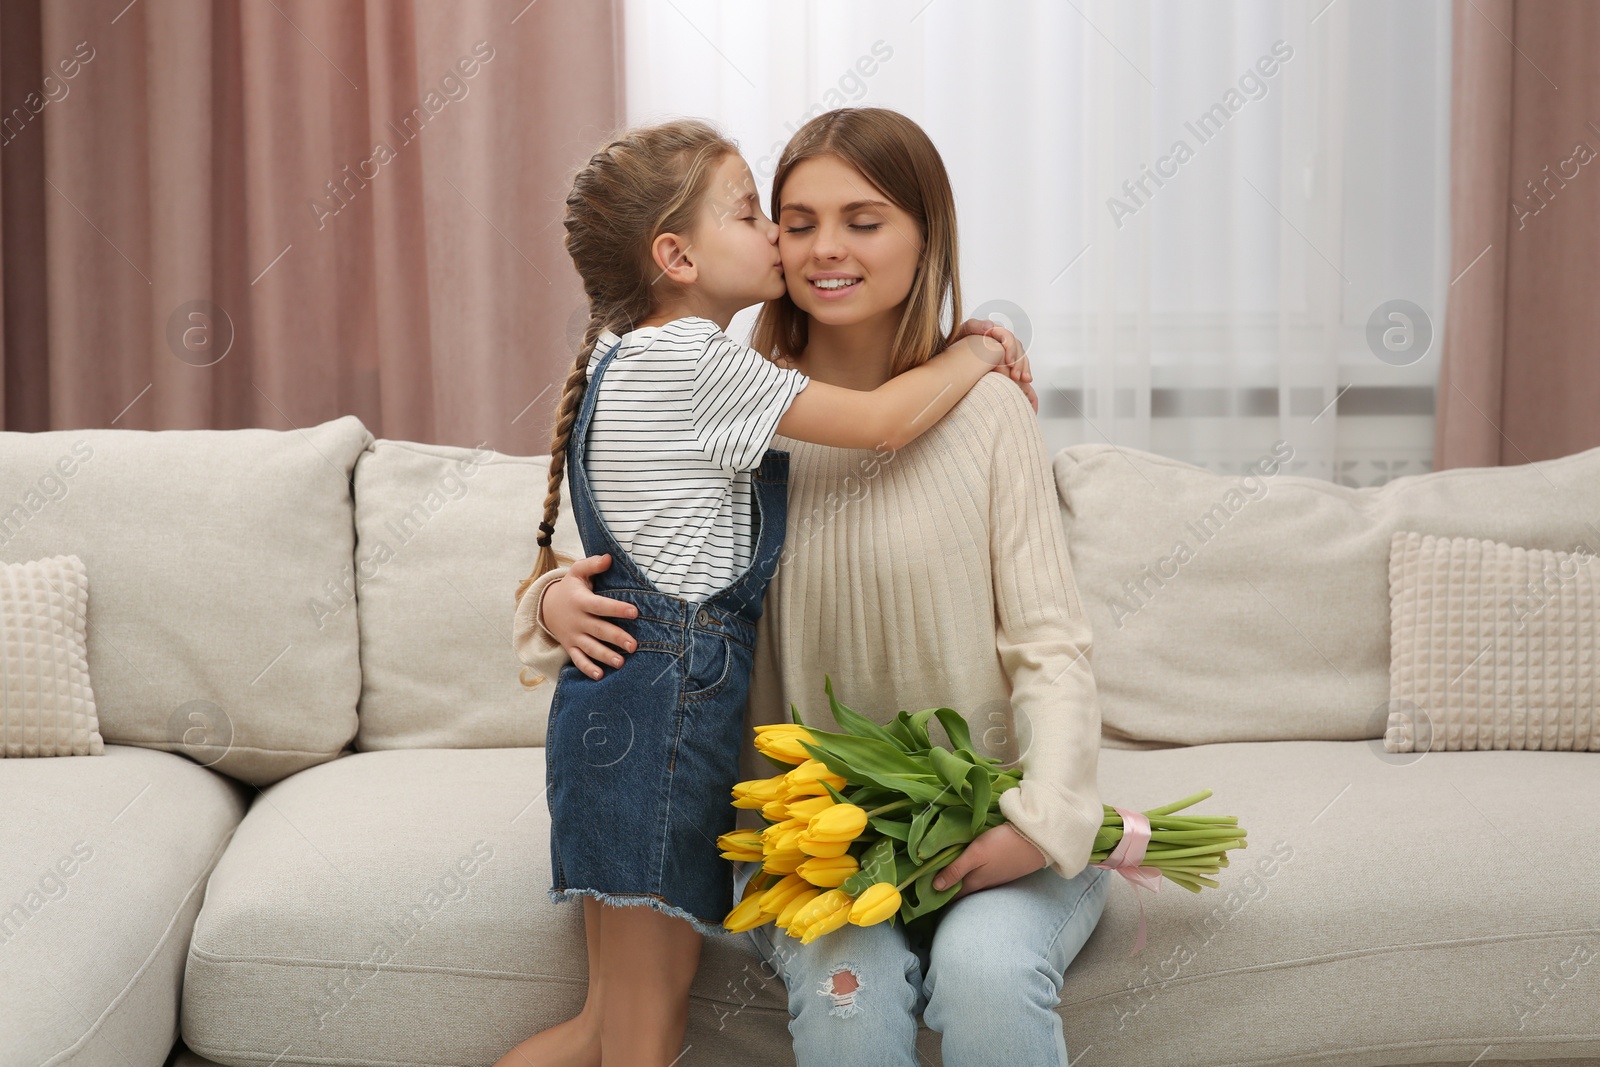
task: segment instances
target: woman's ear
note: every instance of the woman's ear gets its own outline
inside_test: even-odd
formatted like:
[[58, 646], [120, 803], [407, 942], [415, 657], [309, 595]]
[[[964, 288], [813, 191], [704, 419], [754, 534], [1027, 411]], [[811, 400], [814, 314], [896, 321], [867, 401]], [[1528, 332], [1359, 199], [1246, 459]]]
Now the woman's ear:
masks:
[[697, 279], [698, 269], [690, 254], [692, 243], [675, 233], [664, 233], [657, 236], [651, 244], [651, 253], [658, 272], [652, 283], [664, 277], [680, 285], [692, 284]]

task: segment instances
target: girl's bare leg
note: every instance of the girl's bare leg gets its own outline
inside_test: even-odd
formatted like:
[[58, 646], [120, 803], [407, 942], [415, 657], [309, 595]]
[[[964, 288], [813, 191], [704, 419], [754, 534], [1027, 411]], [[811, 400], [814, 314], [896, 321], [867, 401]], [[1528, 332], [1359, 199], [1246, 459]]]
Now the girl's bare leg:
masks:
[[605, 999], [601, 1006], [602, 1067], [669, 1067], [679, 1061], [687, 1025], [689, 989], [698, 966], [703, 938], [688, 922], [641, 904], [605, 908], [601, 969]]
[[602, 914], [607, 910], [593, 897], [583, 896], [589, 980], [585, 1004], [578, 1015], [529, 1037], [496, 1062], [495, 1067], [601, 1067], [601, 1034]]

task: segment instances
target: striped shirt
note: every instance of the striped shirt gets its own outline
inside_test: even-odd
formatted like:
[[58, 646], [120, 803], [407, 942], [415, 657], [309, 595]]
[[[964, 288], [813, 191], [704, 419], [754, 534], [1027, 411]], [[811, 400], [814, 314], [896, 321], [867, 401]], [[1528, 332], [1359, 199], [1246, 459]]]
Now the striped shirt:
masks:
[[[659, 590], [699, 604], [743, 574], [754, 557], [753, 473], [760, 465], [783, 414], [810, 379], [799, 371], [784, 369], [726, 335], [709, 319], [687, 316], [659, 326], [628, 331], [602, 379], [589, 430], [586, 469], [594, 502], [613, 538]], [[587, 364], [588, 378], [619, 337], [609, 330], [600, 336]]]

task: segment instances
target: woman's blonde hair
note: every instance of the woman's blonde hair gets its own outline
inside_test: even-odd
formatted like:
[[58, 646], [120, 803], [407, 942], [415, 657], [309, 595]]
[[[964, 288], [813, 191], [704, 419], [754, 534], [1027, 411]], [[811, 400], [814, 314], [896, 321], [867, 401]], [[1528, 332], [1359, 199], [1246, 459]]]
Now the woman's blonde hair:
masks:
[[[821, 156], [834, 156], [854, 167], [896, 205], [913, 216], [919, 227], [924, 245], [907, 304], [892, 345], [891, 376], [912, 369], [950, 345], [961, 307], [954, 194], [943, 161], [928, 135], [916, 122], [895, 110], [870, 108], [840, 108], [821, 114], [801, 127], [785, 147], [774, 174], [771, 198], [771, 217], [779, 220], [783, 185], [798, 163]], [[754, 325], [752, 347], [765, 354], [792, 361], [806, 348], [809, 318], [786, 293], [764, 305]], [[951, 314], [949, 327], [943, 326], [943, 311], [948, 298]]]
[[[557, 519], [569, 437], [586, 392], [588, 359], [599, 337], [608, 330], [622, 336], [658, 307], [654, 288], [662, 275], [652, 260], [651, 245], [661, 233], [690, 234], [714, 171], [729, 154], [737, 154], [738, 146], [705, 121], [682, 119], [622, 131], [596, 152], [576, 174], [566, 203], [564, 244], [580, 276], [589, 304], [589, 322], [561, 396], [552, 438], [547, 488], [534, 568], [515, 590], [517, 604], [536, 578], [572, 560], [556, 555], [551, 544]], [[524, 685], [532, 688], [546, 679], [519, 674]]]

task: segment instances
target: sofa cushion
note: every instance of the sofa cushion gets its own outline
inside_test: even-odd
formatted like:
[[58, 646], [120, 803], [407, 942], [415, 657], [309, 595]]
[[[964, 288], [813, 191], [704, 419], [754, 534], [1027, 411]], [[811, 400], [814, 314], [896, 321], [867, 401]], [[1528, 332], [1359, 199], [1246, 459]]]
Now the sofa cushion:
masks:
[[1408, 530], [1393, 534], [1390, 563], [1391, 623], [1391, 710], [1384, 746], [1390, 752], [1515, 749], [1600, 751], [1597, 693], [1600, 687], [1600, 573], [1592, 547], [1570, 553], [1536, 550], [1472, 538], [1441, 538]]
[[[183, 1037], [188, 1049], [221, 1064], [490, 1064], [529, 1035], [576, 1015], [586, 998], [587, 962], [582, 903], [550, 901], [549, 817], [544, 795], [544, 748], [414, 749], [360, 753], [308, 770], [264, 791], [211, 879], [192, 942], [184, 986]], [[749, 939], [732, 935], [707, 942], [692, 993], [690, 1033], [697, 1065], [763, 1063], [787, 1046], [786, 1013], [776, 990], [760, 990], [765, 1010], [739, 1011], [752, 994], [744, 988], [761, 963]], [[396, 1020], [426, 1020], [426, 1025], [396, 1025]]]
[[[1145, 809], [1205, 785], [1217, 791], [1201, 810], [1239, 815], [1252, 843], [1218, 877], [1223, 887], [1194, 896], [1170, 884], [1146, 900], [1149, 944], [1130, 959], [1139, 913], [1133, 889], [1114, 882], [1101, 923], [1069, 969], [1060, 1009], [1074, 1058], [1092, 1045], [1096, 1063], [1193, 1066], [1321, 1062], [1342, 1067], [1469, 1060], [1494, 1044], [1477, 1066], [1598, 1055], [1596, 1003], [1579, 984], [1549, 985], [1596, 922], [1591, 891], [1600, 863], [1591, 847], [1592, 755], [1573, 753], [1436, 753], [1401, 766], [1374, 741], [1226, 744], [1147, 752], [1103, 751], [1100, 784], [1109, 801]], [[263, 793], [212, 876], [193, 938], [184, 986], [183, 1039], [204, 1060], [229, 1065], [491, 1063], [525, 1037], [578, 1013], [588, 981], [581, 906], [548, 901], [549, 848], [542, 748], [365, 752], [305, 771]], [[746, 935], [707, 939], [692, 989], [686, 1038], [697, 1065], [793, 1064], [784, 989]], [[922, 1026], [917, 1049], [936, 1067], [939, 1035]], [[1529, 854], [1553, 857], [1543, 872], [1520, 866]], [[1544, 818], [1540, 807], [1577, 816]]]
[[58, 1067], [121, 1067], [163, 1063], [177, 1035], [180, 988], [190, 935], [208, 876], [248, 806], [244, 786], [178, 755], [109, 743], [101, 757], [87, 759], [9, 760], [0, 763], [0, 809], [4, 826], [0, 870], [0, 1062]]
[[106, 742], [175, 751], [246, 782], [264, 784], [339, 754], [355, 734], [360, 671], [356, 610], [346, 591], [354, 542], [350, 473], [371, 435], [353, 415], [298, 430], [153, 431], [83, 430], [0, 434], [0, 462], [25, 485], [0, 502], [0, 554], [9, 562], [73, 553], [83, 560], [90, 582], [87, 655], [102, 736]]
[[1600, 448], [1536, 464], [1490, 468], [1462, 468], [1401, 477], [1375, 488], [1347, 488], [1323, 479], [1285, 474], [1281, 466], [1293, 458], [1293, 444], [1280, 442], [1245, 476], [1222, 476], [1191, 464], [1130, 448], [1090, 443], [1063, 448], [1053, 459], [1076, 582], [1094, 631], [1093, 660], [1105, 745], [1121, 748], [1294, 739], [1351, 740], [1382, 737], [1388, 720], [1390, 649], [1389, 549], [1395, 530], [1484, 538], [1532, 548], [1570, 551], [1580, 541], [1600, 550]]
[[[1589, 753], [1512, 751], [1391, 755], [1377, 740], [1216, 744], [1143, 752], [1102, 750], [1098, 783], [1106, 802], [1144, 810], [1206, 787], [1215, 793], [1191, 811], [1237, 815], [1250, 841], [1216, 877], [1221, 886], [1194, 894], [1165, 881], [1155, 894], [1114, 881], [1099, 925], [1068, 970], [1062, 1009], [1072, 1053], [1092, 1045], [1094, 1062], [1162, 1067], [1300, 1064], [1359, 1067], [1375, 1064], [1545, 1059], [1600, 1062], [1600, 1001], [1594, 994], [1600, 951], [1595, 885], [1600, 882], [1600, 852], [1594, 848], [1597, 758]], [[1144, 901], [1148, 940], [1141, 953], [1130, 957], [1140, 918], [1136, 892]]]
[[0, 758], [104, 755], [104, 744], [95, 712], [92, 682], [88, 672], [86, 634], [88, 583], [86, 571], [79, 557], [58, 555], [37, 560], [0, 565], [0, 661], [3, 665], [4, 699], [0, 703]]
[[[354, 472], [357, 528], [356, 581], [361, 627], [363, 682], [356, 747], [361, 751], [421, 747], [506, 747], [542, 745], [553, 685], [526, 688], [518, 678], [523, 666], [511, 644], [515, 588], [533, 567], [550, 457], [514, 457], [486, 450], [378, 439]], [[560, 543], [580, 543], [571, 509], [562, 509], [557, 525]]]

